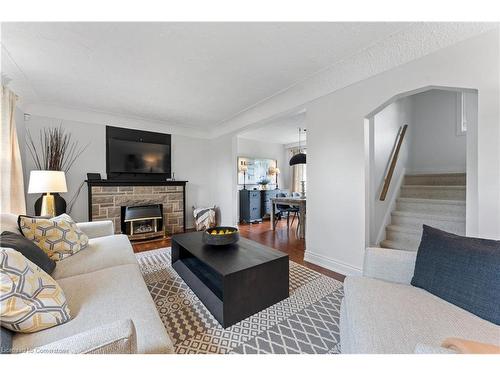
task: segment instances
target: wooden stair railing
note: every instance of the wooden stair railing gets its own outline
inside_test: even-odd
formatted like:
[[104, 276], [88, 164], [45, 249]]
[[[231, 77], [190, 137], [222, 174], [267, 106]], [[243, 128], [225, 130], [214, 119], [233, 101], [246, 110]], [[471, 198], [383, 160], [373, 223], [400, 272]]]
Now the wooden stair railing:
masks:
[[388, 192], [392, 178], [397, 162], [399, 154], [408, 126], [406, 123], [405, 125], [401, 127], [398, 133], [397, 138], [397, 142], [396, 147], [393, 153], [388, 171], [385, 177], [383, 187], [380, 196], [380, 201], [384, 201]]

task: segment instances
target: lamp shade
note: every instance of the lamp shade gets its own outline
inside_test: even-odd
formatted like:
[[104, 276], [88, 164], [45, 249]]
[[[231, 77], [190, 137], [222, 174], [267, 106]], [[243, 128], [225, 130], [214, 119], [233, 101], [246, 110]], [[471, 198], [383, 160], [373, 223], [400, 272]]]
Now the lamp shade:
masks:
[[306, 154], [302, 153], [298, 153], [293, 156], [292, 157], [289, 162], [290, 167], [291, 166], [299, 164], [306, 164]]
[[63, 171], [41, 170], [30, 171], [30, 178], [29, 182], [28, 193], [54, 193], [67, 192], [67, 187], [66, 183], [65, 174]]

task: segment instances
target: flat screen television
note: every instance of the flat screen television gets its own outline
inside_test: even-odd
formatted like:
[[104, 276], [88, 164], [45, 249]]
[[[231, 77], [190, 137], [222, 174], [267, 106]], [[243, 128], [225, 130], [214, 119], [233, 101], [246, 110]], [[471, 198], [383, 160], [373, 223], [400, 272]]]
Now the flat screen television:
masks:
[[162, 180], [171, 177], [171, 135], [167, 134], [151, 132], [107, 126], [106, 129], [106, 160], [108, 179], [131, 179]]

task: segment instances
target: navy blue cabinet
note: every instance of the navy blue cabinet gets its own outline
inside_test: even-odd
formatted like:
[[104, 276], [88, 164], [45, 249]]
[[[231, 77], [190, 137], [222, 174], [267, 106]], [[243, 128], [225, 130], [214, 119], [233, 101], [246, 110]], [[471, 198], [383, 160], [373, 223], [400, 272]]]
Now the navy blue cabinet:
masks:
[[249, 223], [252, 222], [262, 221], [263, 218], [271, 214], [272, 206], [271, 198], [276, 197], [277, 194], [282, 192], [286, 193], [288, 191], [273, 189], [275, 190], [240, 190], [239, 193], [240, 215], [240, 221]]
[[261, 191], [257, 190], [240, 190], [239, 194], [240, 208], [240, 221], [247, 222], [253, 222], [262, 220], [261, 204]]

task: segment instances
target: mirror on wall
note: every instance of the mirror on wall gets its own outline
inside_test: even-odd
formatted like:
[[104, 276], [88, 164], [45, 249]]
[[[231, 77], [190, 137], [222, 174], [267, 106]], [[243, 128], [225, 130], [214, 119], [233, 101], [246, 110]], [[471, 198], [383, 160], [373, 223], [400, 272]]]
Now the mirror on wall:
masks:
[[[273, 159], [269, 159], [246, 157], [238, 157], [237, 163], [238, 173], [238, 184], [241, 185], [245, 184], [248, 185], [257, 185], [264, 179], [270, 179], [269, 184], [275, 184], [275, 177], [269, 174], [269, 170], [277, 167], [277, 160]], [[244, 168], [246, 170], [245, 175], [243, 172]]]

